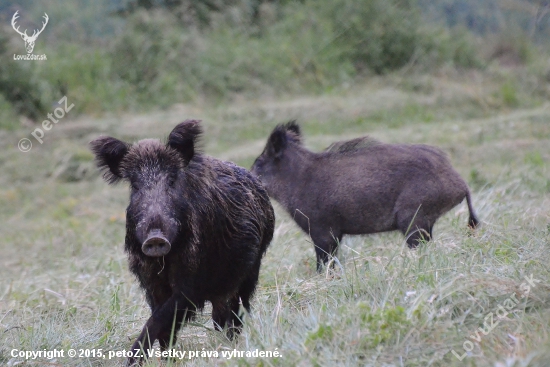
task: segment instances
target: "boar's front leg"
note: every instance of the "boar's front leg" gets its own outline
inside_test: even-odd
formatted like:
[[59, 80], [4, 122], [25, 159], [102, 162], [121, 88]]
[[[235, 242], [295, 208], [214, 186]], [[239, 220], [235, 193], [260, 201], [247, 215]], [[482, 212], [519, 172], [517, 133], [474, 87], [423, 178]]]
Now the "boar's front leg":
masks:
[[[132, 346], [132, 353], [138, 356], [128, 357], [127, 366], [133, 366], [140, 365], [153, 345], [154, 341], [158, 339], [160, 345], [163, 350], [167, 348], [171, 340], [170, 337], [172, 335], [173, 341], [182, 323], [191, 319], [195, 316], [196, 308], [188, 299], [183, 292], [178, 292], [170, 297], [164, 304], [156, 309], [146, 323], [141, 333]], [[171, 329], [174, 324], [174, 330]]]
[[327, 231], [320, 233], [316, 231], [311, 233], [311, 237], [314, 243], [317, 261], [317, 272], [321, 274], [322, 266], [328, 262], [330, 256], [334, 256], [337, 252], [338, 248], [338, 245], [341, 240], [343, 235], [340, 233], [335, 234], [333, 231]]

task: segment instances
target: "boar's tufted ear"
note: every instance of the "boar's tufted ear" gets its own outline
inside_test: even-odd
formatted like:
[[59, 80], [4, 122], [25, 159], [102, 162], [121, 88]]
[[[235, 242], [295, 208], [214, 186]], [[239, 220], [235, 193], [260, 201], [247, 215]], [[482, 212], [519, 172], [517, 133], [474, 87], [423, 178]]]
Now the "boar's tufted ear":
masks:
[[120, 167], [122, 160], [129, 150], [129, 145], [115, 138], [103, 136], [90, 142], [90, 147], [96, 158], [96, 164], [104, 173], [103, 177], [110, 184], [117, 182], [123, 178]]
[[285, 126], [286, 130], [291, 132], [295, 134], [298, 137], [302, 136], [301, 135], [300, 127], [299, 126], [296, 121], [297, 120], [292, 120], [285, 124]]
[[267, 146], [266, 148], [269, 155], [276, 159], [281, 159], [283, 152], [287, 145], [287, 140], [288, 138], [286, 134], [284, 126], [281, 125], [276, 127], [270, 136], [268, 140]]
[[202, 129], [200, 125], [200, 120], [186, 120], [175, 127], [170, 134], [168, 138], [167, 146], [176, 150], [181, 154], [187, 165], [191, 159], [192, 159], [195, 153], [197, 143], [199, 138], [202, 133]]

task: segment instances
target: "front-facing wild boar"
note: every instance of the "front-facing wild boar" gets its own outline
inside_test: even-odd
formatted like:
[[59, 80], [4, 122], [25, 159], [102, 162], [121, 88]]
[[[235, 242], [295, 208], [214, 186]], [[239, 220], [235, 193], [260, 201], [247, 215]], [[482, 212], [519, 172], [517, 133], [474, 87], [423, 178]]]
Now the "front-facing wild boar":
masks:
[[242, 324], [239, 312], [239, 299], [246, 310], [250, 312], [250, 300], [256, 288], [262, 258], [273, 236], [274, 224], [274, 213], [267, 194], [260, 182], [246, 170], [231, 163], [218, 160], [196, 152], [196, 142], [202, 131], [198, 121], [188, 120], [176, 126], [170, 134], [166, 145], [155, 139], [142, 140], [132, 145], [110, 137], [101, 137], [91, 142], [91, 149], [95, 154], [98, 166], [105, 171], [104, 178], [111, 184], [125, 179], [131, 186], [130, 201], [126, 214], [126, 228], [125, 249], [128, 255], [130, 269], [143, 288], [152, 313], [132, 348], [133, 357], [129, 358], [130, 365], [142, 360], [144, 354], [139, 350], [148, 351], [157, 338], [163, 351], [173, 342], [182, 323], [193, 318], [196, 312], [204, 307], [206, 300], [212, 303], [212, 317], [217, 330], [227, 329], [227, 335], [231, 338], [241, 330]]
[[263, 152], [255, 161], [251, 171], [260, 178], [270, 196], [280, 203], [301, 227], [313, 240], [317, 257], [317, 271], [337, 251], [337, 247], [344, 234], [368, 234], [395, 230], [399, 230], [406, 236], [409, 248], [415, 248], [421, 239], [429, 240], [432, 236], [432, 229], [437, 219], [466, 198], [470, 214], [468, 225], [473, 228], [479, 223], [472, 206], [469, 189], [464, 181], [453, 168], [443, 152], [436, 148], [424, 145], [397, 145], [380, 143], [367, 137], [335, 143], [321, 153], [311, 152], [303, 146], [299, 127], [294, 121], [274, 128]]

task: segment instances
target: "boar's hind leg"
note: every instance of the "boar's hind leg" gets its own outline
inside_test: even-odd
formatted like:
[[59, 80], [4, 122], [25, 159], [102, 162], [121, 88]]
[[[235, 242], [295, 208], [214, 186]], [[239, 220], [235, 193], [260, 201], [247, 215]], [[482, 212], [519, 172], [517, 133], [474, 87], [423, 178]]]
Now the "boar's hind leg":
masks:
[[421, 241], [430, 241], [432, 237], [433, 224], [432, 224], [427, 220], [423, 218], [419, 217], [413, 219], [409, 217], [409, 218], [398, 220], [398, 228], [403, 234], [407, 239], [407, 243], [409, 248], [413, 249], [417, 247]]
[[231, 311], [230, 316], [229, 327], [227, 331], [227, 337], [231, 340], [237, 335], [241, 333], [243, 324], [242, 319], [244, 315], [239, 313], [239, 296], [237, 295], [230, 300]]
[[242, 326], [242, 322], [238, 313], [239, 311], [239, 299], [238, 295], [233, 295], [228, 301], [222, 302], [216, 302], [213, 306], [212, 317], [216, 330], [221, 331], [227, 326], [227, 336], [231, 341], [236, 334], [240, 333]]
[[238, 294], [242, 302], [243, 307], [245, 308], [247, 312], [251, 312], [250, 304], [250, 300], [255, 292], [258, 281], [260, 268], [261, 264], [261, 258], [259, 258], [247, 277], [240, 286]]
[[255, 292], [258, 281], [260, 268], [261, 264], [261, 257], [257, 259], [257, 260], [247, 277], [240, 286], [238, 293], [237, 302], [232, 304], [232, 315], [233, 329], [234, 333], [240, 333], [242, 329], [242, 321], [244, 314], [239, 312], [239, 306], [238, 299], [240, 299], [245, 310], [249, 313], [251, 312], [250, 300], [253, 296]]
[[227, 337], [231, 340], [242, 331], [243, 322], [242, 321], [244, 314], [239, 312], [240, 308], [239, 299], [240, 299], [245, 310], [250, 313], [251, 312], [250, 301], [255, 291], [258, 280], [261, 262], [261, 257], [256, 262], [246, 278], [241, 284], [237, 294], [229, 299], [227, 303], [216, 303], [213, 307], [213, 311], [212, 315], [215, 327], [219, 331], [223, 331], [224, 327], [228, 326], [227, 333]]

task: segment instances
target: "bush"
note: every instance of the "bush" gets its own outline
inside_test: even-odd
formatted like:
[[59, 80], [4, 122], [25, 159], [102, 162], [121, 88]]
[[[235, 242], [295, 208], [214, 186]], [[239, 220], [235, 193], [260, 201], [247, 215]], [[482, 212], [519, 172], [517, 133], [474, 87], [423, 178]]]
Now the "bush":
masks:
[[[4, 29], [0, 29], [0, 59], [4, 60], [0, 65], [0, 104], [10, 103], [12, 112], [5, 114], [13, 116], [13, 113], [24, 115], [32, 119], [37, 119], [43, 116], [47, 105], [43, 100], [44, 93], [42, 87], [35, 77], [34, 70], [29, 62], [19, 61], [13, 60], [13, 54], [18, 52], [11, 48], [9, 36]], [[2, 121], [2, 127], [14, 124]]]
[[6, 100], [2, 94], [0, 94], [0, 129], [11, 130], [15, 129], [19, 125], [16, 112], [13, 108], [11, 103]]
[[[425, 26], [415, 0], [336, 0], [328, 1], [306, 0], [301, 1], [233, 0], [228, 2], [210, 1], [215, 6], [208, 9], [208, 22], [184, 20], [180, 9], [201, 3], [193, 0], [128, 2], [129, 8], [125, 10], [125, 26], [120, 32], [101, 36], [93, 41], [83, 35], [76, 34], [52, 44], [54, 48], [47, 50], [49, 61], [42, 63], [5, 63], [0, 66], [0, 92], [17, 113], [39, 121], [52, 104], [68, 93], [77, 112], [94, 113], [108, 110], [143, 109], [163, 107], [201, 97], [215, 101], [230, 97], [236, 93], [252, 96], [291, 92], [318, 92], [346, 82], [361, 74], [391, 72], [414, 61], [427, 69], [447, 63], [462, 67], [480, 67], [472, 36], [467, 30], [452, 30], [435, 26]], [[0, 37], [0, 54], [9, 59], [6, 39]]]
[[423, 69], [430, 70], [439, 65], [446, 64], [460, 68], [480, 68], [484, 66], [483, 60], [476, 46], [477, 45], [473, 35], [463, 28], [449, 29], [433, 25], [420, 28], [418, 33], [417, 62]]
[[[350, 60], [360, 70], [366, 68], [380, 74], [384, 72], [397, 69], [407, 64], [413, 55], [418, 44], [419, 15], [411, 0], [373, 0], [365, 1], [343, 0], [337, 0], [328, 2], [314, 2], [319, 6], [322, 13], [333, 26], [334, 34], [339, 37], [335, 45], [341, 47], [341, 58]], [[308, 5], [315, 3], [311, 0]]]
[[154, 105], [167, 106], [182, 98], [187, 100], [194, 95], [194, 91], [186, 87], [193, 77], [188, 71], [189, 67], [194, 63], [193, 58], [196, 52], [195, 35], [181, 27], [174, 16], [160, 10], [138, 11], [129, 18], [125, 30], [115, 41], [111, 47], [112, 70], [113, 76], [128, 84], [139, 105], [147, 107]]

